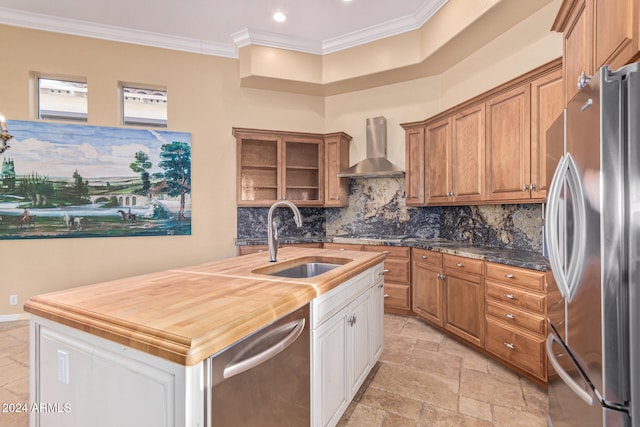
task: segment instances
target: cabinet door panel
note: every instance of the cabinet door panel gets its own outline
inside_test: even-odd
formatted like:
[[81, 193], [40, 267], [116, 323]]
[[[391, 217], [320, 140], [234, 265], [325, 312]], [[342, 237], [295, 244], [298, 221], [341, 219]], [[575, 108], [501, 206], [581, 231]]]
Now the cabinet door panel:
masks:
[[442, 289], [443, 283], [442, 279], [438, 277], [442, 269], [422, 262], [415, 262], [413, 266], [413, 273], [412, 290], [413, 294], [412, 303], [412, 308], [415, 313], [439, 326], [443, 326], [443, 320]]
[[457, 114], [453, 119], [452, 160], [453, 164], [452, 177], [452, 191], [456, 201], [481, 201], [484, 196], [484, 174], [485, 122], [485, 107], [483, 103]]
[[423, 127], [415, 129], [408, 129], [405, 134], [406, 152], [406, 173], [405, 177], [406, 187], [406, 204], [410, 206], [421, 205], [425, 203], [425, 129]]
[[350, 387], [350, 395], [353, 396], [365, 379], [371, 367], [370, 346], [371, 331], [370, 308], [370, 292], [366, 292], [354, 301], [350, 306], [352, 309], [349, 322], [349, 330], [350, 338], [348, 342], [352, 344], [352, 348], [347, 351], [352, 355], [350, 360], [351, 364], [349, 371], [351, 376], [349, 383]]
[[[609, 65], [611, 69], [616, 70], [627, 63], [638, 54], [638, 18], [640, 3], [634, 0], [601, 0], [596, 2], [595, 14], [596, 18], [596, 62], [597, 68], [605, 64]], [[636, 40], [634, 41], [634, 30]]]
[[284, 138], [283, 143], [283, 162], [285, 166], [283, 170], [282, 183], [285, 198], [292, 201], [298, 205], [310, 205], [319, 206], [324, 200], [323, 147], [322, 140], [308, 138]]
[[580, 0], [577, 3], [571, 16], [568, 18], [569, 24], [564, 33], [564, 60], [565, 102], [568, 103], [578, 91], [577, 81], [582, 71], [588, 76], [593, 75], [594, 71], [593, 47], [594, 43], [593, 36], [593, 0]]
[[484, 297], [483, 284], [484, 280], [482, 277], [462, 274], [445, 272], [446, 279], [445, 286], [445, 320], [444, 327], [451, 332], [476, 345], [480, 346], [484, 346]]
[[531, 116], [531, 183], [534, 187], [531, 193], [532, 199], [545, 199], [548, 185], [547, 178], [546, 159], [547, 131], [552, 123], [561, 115], [564, 107], [563, 91], [562, 70], [558, 70], [532, 82], [531, 87], [531, 103], [532, 107]]
[[449, 200], [451, 189], [451, 118], [435, 123], [427, 127], [426, 132], [426, 150], [427, 168], [426, 173], [427, 203], [432, 203], [445, 202]]
[[348, 205], [348, 178], [339, 178], [336, 174], [349, 167], [349, 142], [351, 137], [343, 133], [331, 134], [325, 137], [325, 145], [324, 149], [325, 153], [325, 198], [324, 202], [325, 206], [339, 207]]
[[[313, 395], [316, 400], [314, 404], [314, 410], [319, 410], [321, 414], [313, 414], [315, 426], [325, 426], [330, 424], [332, 420], [337, 421], [349, 403], [347, 369], [347, 310], [345, 309], [334, 317], [331, 321], [326, 323], [313, 333], [314, 351], [314, 391]], [[320, 405], [316, 401], [320, 399]]]
[[[486, 175], [486, 199], [491, 200], [512, 200], [529, 199], [528, 186], [530, 182], [530, 86], [527, 84], [511, 90], [488, 101], [486, 108]], [[527, 184], [527, 190], [522, 189]]]

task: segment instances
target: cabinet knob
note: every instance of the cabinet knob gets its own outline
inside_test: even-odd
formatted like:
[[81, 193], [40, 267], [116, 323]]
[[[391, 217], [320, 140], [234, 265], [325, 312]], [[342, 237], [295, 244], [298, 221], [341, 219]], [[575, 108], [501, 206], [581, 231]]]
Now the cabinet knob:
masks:
[[515, 319], [515, 316], [513, 314], [509, 313], [507, 314], [505, 314], [504, 317], [508, 319], [513, 320]]
[[523, 186], [523, 191], [525, 192], [529, 190], [529, 188], [525, 183]]
[[516, 349], [515, 348], [515, 347], [513, 343], [505, 343], [507, 342], [503, 343], [506, 347], [512, 350]]
[[463, 264], [461, 263], [456, 263], [456, 266], [459, 267], [463, 267]]
[[390, 298], [390, 295], [388, 294], [384, 294], [383, 297], [386, 298]]
[[385, 254], [389, 254], [389, 251], [387, 250], [383, 250], [382, 253]]
[[426, 259], [429, 258], [425, 255], [422, 255], [421, 257], [422, 259]]
[[504, 277], [509, 278], [513, 278], [513, 274], [509, 273], [504, 275], [506, 276]]
[[438, 279], [443, 279], [441, 280], [445, 279], [445, 275], [439, 273], [437, 276]]
[[385, 269], [382, 271], [382, 275], [383, 275], [390, 272], [390, 271], [389, 269]]
[[591, 78], [591, 76], [587, 76], [585, 72], [583, 70], [579, 76], [578, 75], [577, 84], [578, 90], [580, 90], [585, 87]]
[[530, 186], [530, 191], [532, 191], [532, 192], [536, 190], [536, 185], [533, 183], [531, 183]]
[[504, 298], [505, 297], [509, 299], [515, 299], [514, 295], [512, 294], [504, 294]]

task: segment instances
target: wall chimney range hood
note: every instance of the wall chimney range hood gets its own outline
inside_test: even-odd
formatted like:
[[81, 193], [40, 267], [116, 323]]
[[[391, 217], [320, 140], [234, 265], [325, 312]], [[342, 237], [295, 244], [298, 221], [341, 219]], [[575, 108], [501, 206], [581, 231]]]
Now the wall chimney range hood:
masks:
[[387, 152], [387, 123], [385, 117], [380, 116], [366, 119], [366, 158], [347, 169], [337, 174], [338, 177], [365, 178], [400, 177], [404, 176], [404, 172], [386, 158]]

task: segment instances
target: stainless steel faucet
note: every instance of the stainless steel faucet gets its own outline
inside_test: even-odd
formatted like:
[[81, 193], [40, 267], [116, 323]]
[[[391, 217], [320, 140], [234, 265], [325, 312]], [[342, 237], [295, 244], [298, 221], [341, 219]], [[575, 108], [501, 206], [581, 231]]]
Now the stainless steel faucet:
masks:
[[297, 207], [292, 202], [285, 200], [274, 202], [269, 210], [267, 222], [268, 230], [268, 244], [269, 248], [270, 262], [276, 262], [277, 251], [278, 247], [278, 236], [276, 224], [273, 220], [273, 211], [278, 207], [289, 207], [293, 211], [295, 220], [297, 227], [302, 227], [302, 220], [301, 215]]

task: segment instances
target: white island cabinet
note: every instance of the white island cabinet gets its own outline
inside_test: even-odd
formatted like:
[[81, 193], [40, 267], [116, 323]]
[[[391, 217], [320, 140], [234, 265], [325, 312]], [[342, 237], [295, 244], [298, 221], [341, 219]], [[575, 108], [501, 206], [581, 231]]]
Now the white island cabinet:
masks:
[[383, 339], [383, 273], [383, 263], [362, 273], [312, 301], [311, 308], [312, 336], [312, 360], [311, 392], [312, 403], [311, 414], [313, 427], [335, 426], [382, 353]]
[[[138, 294], [127, 293], [121, 282], [66, 291], [34, 298], [29, 304], [31, 314], [31, 352], [30, 405], [30, 427], [206, 427], [208, 411], [206, 357], [228, 348], [233, 342], [205, 355], [194, 356], [183, 363], [171, 360], [172, 354], [182, 354], [182, 361], [194, 354], [187, 349], [205, 348], [210, 337], [223, 337], [231, 331], [242, 329], [244, 334], [233, 335], [239, 341], [255, 330], [249, 326], [256, 316], [219, 317], [223, 307], [233, 307], [234, 311], [269, 313], [280, 303], [295, 310], [300, 302], [310, 302], [310, 327], [311, 419], [309, 425], [335, 425], [382, 352], [383, 294], [383, 260], [368, 255], [357, 271], [352, 269], [361, 253], [353, 252], [353, 265], [334, 269], [338, 274], [326, 273], [304, 282], [288, 279], [257, 278], [258, 284], [252, 289], [241, 279], [233, 277], [235, 289], [218, 288], [228, 282], [230, 276], [218, 276], [222, 285], [213, 281], [217, 277], [208, 274], [173, 272], [172, 282], [183, 283], [186, 277], [193, 279], [189, 287], [175, 285], [174, 297], [190, 291], [189, 310], [167, 314], [168, 309], [157, 315], [146, 307], [159, 305], [166, 288], [158, 285], [167, 274], [150, 275], [132, 281], [130, 286], [138, 286]], [[194, 317], [192, 312], [212, 314], [205, 322], [190, 320], [185, 331], [182, 321], [172, 329], [159, 328], [170, 318]], [[134, 305], [137, 324], [123, 320]], [[118, 300], [106, 308], [105, 297]], [[196, 290], [195, 280], [203, 281], [201, 290]], [[149, 295], [146, 300], [136, 296], [143, 292]], [[240, 292], [242, 299], [234, 297], [234, 292]], [[278, 317], [288, 313], [281, 310]], [[202, 309], [193, 309], [199, 303]]]
[[179, 426], [204, 427], [203, 362], [192, 366], [184, 366], [37, 316], [31, 316], [31, 334], [32, 338], [30, 396], [32, 408], [39, 408], [30, 412], [30, 427], [64, 427], [77, 426], [110, 427], [118, 426], [157, 427]]

